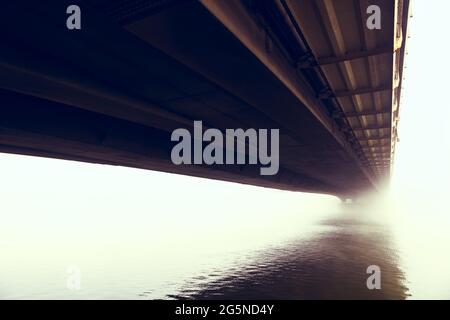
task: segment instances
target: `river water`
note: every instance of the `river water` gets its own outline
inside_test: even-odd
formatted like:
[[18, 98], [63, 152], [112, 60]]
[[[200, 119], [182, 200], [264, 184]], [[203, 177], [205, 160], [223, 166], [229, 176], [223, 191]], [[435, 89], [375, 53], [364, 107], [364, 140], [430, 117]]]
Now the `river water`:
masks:
[[[270, 299], [405, 299], [408, 295], [405, 276], [399, 264], [398, 254], [393, 246], [388, 231], [382, 226], [352, 217], [341, 216], [323, 221], [314, 226], [307, 236], [294, 239], [282, 245], [271, 247], [244, 257], [233, 267], [226, 270], [216, 268], [211, 275], [201, 278], [194, 278], [183, 285], [177, 294], [169, 297], [181, 298]], [[366, 270], [369, 265], [378, 265], [382, 272], [382, 290], [368, 290], [366, 283], [368, 276]]]
[[[280, 236], [272, 231], [266, 235], [274, 241], [241, 250], [237, 247], [228, 251], [225, 243], [212, 249], [197, 251], [195, 247], [187, 247], [180, 243], [179, 252], [173, 248], [170, 254], [139, 250], [135, 253], [126, 255], [117, 248], [117, 261], [109, 253], [103, 266], [98, 256], [106, 253], [87, 252], [82, 265], [78, 266], [81, 277], [80, 290], [71, 290], [64, 286], [64, 278], [70, 277], [70, 266], [67, 275], [62, 274], [64, 267], [56, 256], [46, 261], [39, 261], [39, 255], [32, 265], [23, 266], [17, 265], [17, 269], [2, 274], [2, 298], [22, 298], [49, 299], [53, 298], [102, 299], [160, 299], [196, 298], [207, 299], [344, 299], [348, 298], [363, 299], [404, 299], [409, 295], [404, 273], [399, 263], [398, 253], [385, 226], [368, 221], [351, 213], [341, 213], [311, 225], [305, 225], [298, 229], [298, 234], [278, 242]], [[366, 270], [369, 265], [377, 265], [381, 268], [382, 290], [368, 290], [365, 282], [368, 277]]]
[[[440, 215], [434, 215], [442, 206], [409, 202], [409, 206], [398, 208], [376, 199], [369, 205], [342, 206], [334, 197], [287, 192], [131, 169], [81, 164], [71, 162], [2, 155], [2, 177], [9, 183], [0, 185], [1, 202], [0, 219], [0, 299], [240, 299], [365, 299], [450, 298], [448, 213], [442, 209]], [[366, 283], [368, 278], [367, 267], [377, 265], [381, 272], [381, 290], [368, 290]]]

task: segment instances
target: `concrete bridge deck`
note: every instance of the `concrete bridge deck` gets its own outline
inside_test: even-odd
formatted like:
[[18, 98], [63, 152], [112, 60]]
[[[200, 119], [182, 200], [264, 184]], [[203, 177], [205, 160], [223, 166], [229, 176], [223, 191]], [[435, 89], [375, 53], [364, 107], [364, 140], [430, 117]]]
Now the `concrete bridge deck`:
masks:
[[[338, 0], [274, 0], [132, 1], [80, 0], [82, 30], [67, 30], [65, 9], [75, 1], [42, 2], [21, 0], [0, 4], [0, 152], [4, 152], [134, 167], [296, 191], [325, 193], [348, 197], [377, 188], [390, 174], [395, 147], [409, 5], [408, 0]], [[173, 165], [170, 159], [170, 133], [177, 128], [192, 128], [193, 120], [202, 120], [205, 125], [214, 128], [280, 128], [280, 170], [276, 176], [261, 176], [257, 167], [250, 165]], [[367, 7], [374, 4], [381, 8], [381, 29], [370, 30], [366, 27]]]

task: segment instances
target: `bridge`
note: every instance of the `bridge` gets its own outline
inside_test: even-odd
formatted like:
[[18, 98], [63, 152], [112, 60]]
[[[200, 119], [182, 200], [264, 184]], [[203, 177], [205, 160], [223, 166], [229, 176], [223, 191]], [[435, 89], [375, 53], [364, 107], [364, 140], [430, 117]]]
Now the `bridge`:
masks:
[[[200, 1], [180, 0], [91, 0], [43, 2], [17, 0], [0, 4], [0, 152], [132, 167], [288, 190], [329, 194], [351, 198], [362, 192], [377, 190], [390, 175], [395, 152], [409, 9], [409, 0], [204, 0]], [[254, 165], [174, 165], [171, 160], [171, 132], [177, 128], [192, 129], [194, 120], [201, 120], [205, 126], [224, 130], [228, 128], [278, 128], [280, 133], [280, 168], [277, 175], [263, 177]], [[67, 6], [77, 4], [81, 11], [81, 30], [69, 30], [66, 26]], [[381, 17], [381, 28], [369, 28], [367, 21], [372, 13], [366, 10], [372, 5], [378, 6]]]

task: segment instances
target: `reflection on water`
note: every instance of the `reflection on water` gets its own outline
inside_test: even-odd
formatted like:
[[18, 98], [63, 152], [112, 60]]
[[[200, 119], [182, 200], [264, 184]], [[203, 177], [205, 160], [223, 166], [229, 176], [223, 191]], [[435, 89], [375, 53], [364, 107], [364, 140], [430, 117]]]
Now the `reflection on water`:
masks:
[[[406, 299], [409, 295], [399, 257], [389, 229], [382, 225], [365, 218], [364, 214], [356, 212], [344, 212], [323, 220], [296, 225], [297, 233], [283, 239], [285, 228], [278, 230], [274, 227], [264, 235], [264, 243], [247, 244], [251, 240], [240, 235], [237, 243], [231, 243], [232, 233], [227, 240], [222, 234], [216, 240], [212, 234], [190, 243], [188, 238], [179, 237], [169, 232], [168, 237], [176, 238], [173, 243], [151, 241], [148, 237], [141, 238], [141, 246], [134, 238], [119, 238], [117, 244], [104, 245], [101, 249], [95, 249], [92, 242], [81, 250], [77, 244], [62, 251], [57, 247], [31, 247], [22, 253], [15, 250], [12, 241], [9, 245], [11, 252], [2, 255], [13, 259], [6, 259], [0, 268], [0, 297], [6, 299], [175, 299], [183, 298], [194, 299]], [[75, 261], [82, 275], [81, 291], [69, 291], [66, 286], [67, 275], [64, 270]], [[369, 275], [366, 271], [369, 265], [378, 265], [381, 270], [381, 290], [369, 290], [365, 284]], [[225, 230], [228, 234], [234, 230], [230, 229]]]
[[[289, 299], [340, 298], [423, 298], [448, 299], [450, 295], [450, 225], [448, 195], [443, 191], [434, 193], [432, 198], [423, 193], [416, 197], [403, 193], [368, 200], [365, 207], [355, 206], [341, 210], [337, 199], [329, 196], [303, 194], [138, 170], [5, 155], [0, 155], [0, 175], [5, 183], [0, 184], [0, 299], [128, 299], [195, 298], [284, 298]], [[366, 289], [367, 269], [371, 264], [381, 267], [381, 290]], [[70, 290], [67, 285], [69, 266], [80, 269], [81, 290]]]
[[[7, 260], [0, 268], [0, 297], [6, 299], [175, 299], [183, 298], [194, 299], [404, 299], [408, 297], [408, 292], [397, 252], [389, 231], [385, 226], [366, 219], [361, 215], [346, 212], [334, 215], [334, 217], [297, 226], [297, 234], [281, 239], [285, 231], [273, 229], [265, 235], [265, 243], [245, 246], [246, 239], [240, 236], [241, 244], [234, 244], [227, 240], [214, 240], [213, 236], [189, 246], [187, 238], [177, 240], [178, 245], [162, 245], [143, 238], [144, 246], [136, 247], [138, 243], [130, 238], [119, 239], [125, 246], [109, 245], [99, 251], [85, 247], [82, 251], [74, 245], [71, 256], [56, 256], [60, 249], [47, 248], [33, 248], [25, 255], [15, 252], [3, 255], [16, 258]], [[77, 265], [82, 273], [81, 291], [67, 290], [65, 269], [74, 262], [83, 262]], [[365, 272], [370, 264], [381, 267], [381, 290], [369, 290], [365, 284], [369, 275]], [[215, 241], [211, 246], [202, 248], [200, 244]]]
[[[339, 219], [327, 220], [317, 226], [314, 234], [306, 239], [298, 239], [281, 246], [264, 250], [259, 253], [251, 255], [237, 267], [221, 270], [219, 266], [209, 274], [195, 277], [185, 283], [179, 293], [167, 295], [171, 298], [218, 299], [404, 299], [408, 296], [404, 281], [404, 276], [398, 265], [398, 257], [390, 241], [388, 231], [380, 225], [344, 217]], [[366, 283], [368, 276], [366, 270], [369, 265], [377, 265], [381, 268], [382, 290], [368, 290]]]
[[[408, 277], [414, 279], [414, 294], [429, 294], [425, 287], [431, 277], [443, 289], [435, 292], [443, 295], [447, 293], [441, 272], [434, 277], [424, 274], [428, 269], [420, 258], [427, 251], [430, 263], [443, 260], [437, 254], [449, 251], [445, 248], [429, 250], [448, 241], [427, 241], [430, 234], [445, 239], [448, 228], [441, 228], [445, 233], [427, 232], [428, 237], [420, 236], [424, 232], [411, 232], [411, 226], [424, 226], [414, 220], [393, 223], [400, 229], [392, 234], [401, 234], [402, 254], [397, 254], [398, 239], [391, 239], [391, 230], [368, 218], [374, 215], [379, 221], [386, 222], [380, 215], [384, 208], [373, 214], [364, 208], [338, 210], [338, 199], [321, 195], [309, 195], [192, 178], [139, 170], [79, 164], [22, 157], [1, 156], [0, 174], [6, 183], [0, 185], [1, 202], [0, 211], [0, 299], [132, 299], [191, 298], [283, 298], [287, 299], [320, 298], [376, 298], [403, 299], [408, 295], [402, 271], [404, 265], [409, 266]], [[368, 290], [366, 269], [370, 264], [381, 267], [381, 290]], [[67, 269], [80, 271], [80, 290], [69, 289]], [[407, 263], [398, 260], [404, 256], [405, 248], [409, 250]], [[168, 201], [169, 196], [176, 195], [176, 201]], [[442, 271], [450, 264], [443, 263]]]

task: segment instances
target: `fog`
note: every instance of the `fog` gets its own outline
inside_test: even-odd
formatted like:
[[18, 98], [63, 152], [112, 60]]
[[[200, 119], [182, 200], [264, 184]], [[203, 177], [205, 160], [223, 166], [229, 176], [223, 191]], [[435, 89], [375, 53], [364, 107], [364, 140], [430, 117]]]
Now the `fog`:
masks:
[[[450, 2], [436, 0], [428, 7], [425, 1], [414, 2], [404, 82], [398, 144], [390, 185], [353, 209], [343, 208], [336, 197], [287, 192], [229, 183], [134, 169], [12, 155], [0, 154], [0, 256], [0, 298], [71, 298], [164, 297], [177, 291], [194, 277], [221, 277], [219, 270], [236, 270], [246, 265], [257, 252], [277, 248], [298, 238], [305, 239], [330, 230], [324, 222], [330, 219], [360, 219], [384, 226], [392, 242], [392, 251], [398, 259], [398, 267], [403, 273], [410, 298], [450, 299], [450, 210], [449, 206], [450, 156], [450, 107], [446, 96], [449, 70], [447, 59], [450, 47], [446, 34]], [[66, 284], [67, 270], [71, 265], [79, 268], [83, 274], [82, 290], [68, 291]], [[366, 240], [364, 249], [370, 250], [371, 242]], [[319, 245], [314, 253], [320, 255]]]

